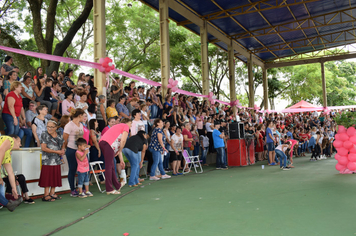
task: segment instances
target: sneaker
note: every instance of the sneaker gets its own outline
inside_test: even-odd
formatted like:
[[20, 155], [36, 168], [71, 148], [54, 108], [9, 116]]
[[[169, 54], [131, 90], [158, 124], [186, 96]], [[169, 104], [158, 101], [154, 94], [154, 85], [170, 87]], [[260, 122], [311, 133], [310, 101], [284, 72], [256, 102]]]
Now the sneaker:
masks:
[[22, 197], [20, 197], [16, 200], [9, 200], [7, 205], [5, 207], [11, 212], [13, 212], [17, 206], [19, 206], [23, 200]]
[[221, 170], [221, 168], [219, 167], [217, 167], [216, 170]]
[[2, 204], [1, 206], [0, 204], [0, 211], [3, 207]]
[[162, 175], [162, 179], [167, 179], [172, 178], [170, 177], [172, 176], [168, 175], [164, 174], [166, 175]]
[[89, 191], [85, 193], [86, 196], [91, 197], [94, 195]]
[[150, 179], [151, 180], [159, 180], [161, 179], [155, 176], [151, 176]]
[[83, 192], [81, 193], [79, 193], [78, 196], [80, 198], [85, 198], [88, 196]]
[[29, 198], [30, 199], [26, 199], [25, 198], [24, 203], [29, 204], [34, 204], [35, 203], [33, 199]]
[[282, 168], [282, 170], [290, 170], [290, 168], [289, 167], [286, 167]]
[[178, 174], [172, 174], [172, 176], [178, 176]]
[[277, 164], [273, 162], [273, 163], [270, 164], [271, 166], [275, 166]]
[[183, 173], [178, 172], [177, 175], [183, 175]]
[[78, 194], [77, 190], [73, 190], [73, 192], [72, 190], [70, 196], [73, 197], [78, 197], [79, 193]]
[[220, 168], [223, 170], [228, 170], [228, 167], [224, 167], [226, 168]]

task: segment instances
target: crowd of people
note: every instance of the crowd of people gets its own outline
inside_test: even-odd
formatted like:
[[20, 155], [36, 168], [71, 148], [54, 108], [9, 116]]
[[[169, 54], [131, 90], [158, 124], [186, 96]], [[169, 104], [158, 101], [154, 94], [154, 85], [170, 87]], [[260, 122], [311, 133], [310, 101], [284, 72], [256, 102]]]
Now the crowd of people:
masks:
[[[38, 67], [35, 74], [27, 72], [21, 76], [18, 69], [13, 66], [13, 59], [8, 55], [1, 67], [0, 92], [2, 118], [5, 124], [5, 135], [0, 136], [0, 159], [2, 174], [0, 181], [0, 203], [11, 211], [24, 199], [24, 203], [35, 203], [27, 194], [25, 176], [14, 176], [11, 164], [11, 151], [19, 148], [22, 142], [24, 147], [38, 146], [42, 151], [42, 167], [39, 180], [39, 186], [44, 188], [44, 195], [42, 201], [53, 202], [61, 199], [54, 189], [62, 186], [61, 165], [67, 161], [68, 167], [68, 180], [72, 197], [84, 198], [93, 196], [89, 189], [91, 178], [89, 167], [89, 162], [102, 161], [106, 176], [100, 176], [101, 183], [105, 185], [107, 194], [120, 194], [120, 190], [125, 184], [119, 180], [120, 172], [129, 165], [131, 172], [128, 182], [129, 188], [141, 185], [144, 179], [139, 178], [139, 172], [146, 160], [150, 180], [168, 179], [182, 174], [185, 166], [184, 152], [191, 156], [199, 156], [202, 165], [207, 165], [207, 153], [216, 155], [216, 169], [223, 170], [228, 169], [227, 152], [227, 142], [229, 135], [229, 124], [235, 122], [244, 122], [246, 132], [254, 141], [257, 162], [267, 160], [269, 166], [279, 165], [283, 171], [293, 168], [293, 156], [304, 156], [307, 152], [312, 153], [311, 160], [329, 157], [333, 152], [332, 144], [335, 133], [334, 112], [327, 115], [315, 112], [299, 114], [266, 114], [247, 109], [238, 109], [217, 103], [211, 104], [206, 100], [200, 100], [196, 97], [173, 93], [169, 88], [164, 98], [160, 87], [137, 86], [133, 80], [126, 87], [120, 78], [115, 76], [107, 96], [99, 95], [94, 84], [94, 77], [88, 74], [79, 73], [77, 83], [73, 81], [73, 69], [67, 69], [64, 73], [55, 71], [45, 74], [42, 67]], [[21, 185], [22, 193], [19, 198], [16, 188], [16, 181], [20, 182], [18, 178], [22, 178]], [[12, 200], [5, 199], [5, 192], [13, 196]]]

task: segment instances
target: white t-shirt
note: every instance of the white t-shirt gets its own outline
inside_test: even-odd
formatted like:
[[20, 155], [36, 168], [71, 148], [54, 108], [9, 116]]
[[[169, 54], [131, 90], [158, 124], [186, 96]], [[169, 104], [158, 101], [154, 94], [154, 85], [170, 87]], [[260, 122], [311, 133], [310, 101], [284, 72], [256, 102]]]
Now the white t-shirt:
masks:
[[139, 132], [138, 131], [142, 130], [145, 131], [145, 126], [144, 122], [140, 120], [138, 121], [133, 120], [132, 122], [131, 131], [131, 136], [135, 135]]
[[207, 132], [213, 132], [213, 128], [212, 130], [210, 126], [211, 126], [211, 123], [208, 122], [205, 124]]
[[[175, 148], [177, 151], [182, 151], [183, 137], [183, 136], [181, 133], [179, 137], [175, 134], [171, 137], [172, 142], [172, 146], [173, 144]], [[174, 151], [174, 150], [170, 145], [169, 151]]]
[[[147, 117], [148, 117], [147, 114], [147, 112], [146, 111], [142, 111], [141, 109], [141, 114], [142, 114]], [[143, 122], [146, 126], [147, 123], [148, 125], [147, 120], [143, 120]]]

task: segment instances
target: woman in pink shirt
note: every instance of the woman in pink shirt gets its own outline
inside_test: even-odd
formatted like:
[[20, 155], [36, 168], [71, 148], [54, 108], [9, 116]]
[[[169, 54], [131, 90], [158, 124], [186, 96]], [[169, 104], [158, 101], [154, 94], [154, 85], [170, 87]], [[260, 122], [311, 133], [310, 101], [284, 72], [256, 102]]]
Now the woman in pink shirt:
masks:
[[[118, 182], [115, 172], [114, 161], [114, 157], [118, 155], [120, 160], [120, 165], [123, 170], [125, 168], [125, 164], [123, 160], [122, 151], [125, 145], [129, 132], [132, 123], [131, 119], [125, 118], [119, 124], [115, 125], [106, 131], [102, 136], [99, 143], [100, 148], [104, 157], [105, 163], [105, 180], [106, 190], [107, 194], [120, 194], [120, 189], [125, 185]], [[114, 184], [115, 190], [113, 187]]]
[[62, 115], [70, 115], [71, 110], [76, 108], [75, 107], [75, 106], [72, 100], [73, 100], [73, 92], [71, 91], [66, 91], [65, 94], [65, 98], [62, 103]]

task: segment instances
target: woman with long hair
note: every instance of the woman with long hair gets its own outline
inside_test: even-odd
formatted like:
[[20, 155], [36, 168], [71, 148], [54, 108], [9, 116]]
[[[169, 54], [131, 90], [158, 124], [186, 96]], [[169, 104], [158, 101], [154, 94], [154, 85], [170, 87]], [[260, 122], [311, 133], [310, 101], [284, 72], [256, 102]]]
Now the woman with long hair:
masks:
[[68, 180], [71, 190], [71, 197], [77, 197], [78, 193], [75, 187], [75, 176], [77, 169], [77, 163], [75, 154], [77, 150], [76, 140], [83, 137], [84, 132], [82, 123], [80, 123], [84, 121], [84, 116], [85, 112], [79, 108], [71, 112], [71, 120], [64, 128], [63, 138], [65, 142], [64, 147], [66, 147], [66, 152], [65, 152], [67, 159], [69, 171], [68, 169]]

